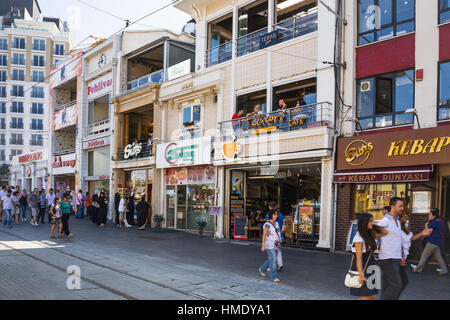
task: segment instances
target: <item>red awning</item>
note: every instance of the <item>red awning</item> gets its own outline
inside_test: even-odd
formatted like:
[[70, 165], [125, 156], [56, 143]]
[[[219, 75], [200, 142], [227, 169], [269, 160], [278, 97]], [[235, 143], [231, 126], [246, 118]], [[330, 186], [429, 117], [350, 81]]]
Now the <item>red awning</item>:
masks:
[[420, 166], [416, 167], [406, 167], [392, 168], [368, 170], [346, 171], [336, 171], [333, 180], [334, 183], [378, 183], [401, 182], [429, 181], [430, 175], [432, 171], [432, 166]]

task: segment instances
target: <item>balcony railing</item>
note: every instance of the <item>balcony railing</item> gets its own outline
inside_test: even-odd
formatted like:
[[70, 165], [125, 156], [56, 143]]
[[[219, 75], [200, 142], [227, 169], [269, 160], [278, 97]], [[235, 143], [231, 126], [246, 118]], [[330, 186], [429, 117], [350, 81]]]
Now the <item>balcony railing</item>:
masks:
[[225, 62], [232, 59], [232, 43], [231, 41], [215, 47], [207, 50], [206, 53], [206, 67], [208, 67]]
[[164, 80], [164, 70], [160, 70], [150, 74], [129, 82], [128, 81], [127, 87], [127, 91], [124, 93], [129, 93], [134, 91], [140, 88], [143, 88], [148, 86], [153, 83], [159, 84], [163, 82]]
[[267, 35], [268, 27], [261, 29], [252, 33], [248, 34], [237, 39], [237, 57], [242, 56], [249, 53], [254, 52], [261, 49], [261, 38], [266, 35]]
[[314, 11], [309, 13], [309, 14], [298, 17], [293, 17], [287, 20], [280, 22], [274, 26], [274, 30], [278, 31], [278, 43], [279, 43], [317, 31], [318, 25], [318, 15], [317, 11], [313, 9]]
[[223, 142], [237, 138], [244, 138], [272, 132], [285, 132], [298, 131], [310, 128], [324, 126], [331, 126], [333, 122], [333, 112], [331, 103], [327, 102], [308, 105], [267, 113], [256, 114], [252, 113], [242, 118], [238, 119], [230, 120], [219, 123], [221, 137]]
[[152, 142], [150, 145], [147, 141], [143, 142], [139, 142], [136, 144], [132, 144], [128, 145], [131, 147], [123, 147], [119, 148], [118, 153], [118, 161], [127, 161], [138, 160], [148, 158], [153, 156], [153, 146]]
[[76, 104], [76, 102], [78, 101], [75, 100], [71, 101], [62, 105], [57, 106], [56, 105], [55, 110], [58, 111], [71, 106], [75, 104]]
[[58, 150], [53, 152], [54, 155], [57, 156], [61, 156], [63, 155], [75, 153], [76, 150], [74, 149], [66, 149], [62, 150]]
[[95, 123], [91, 124], [88, 125], [86, 129], [85, 136], [87, 136], [96, 135], [101, 133], [108, 132], [110, 128], [109, 127], [109, 120], [107, 119], [105, 120], [99, 121]]

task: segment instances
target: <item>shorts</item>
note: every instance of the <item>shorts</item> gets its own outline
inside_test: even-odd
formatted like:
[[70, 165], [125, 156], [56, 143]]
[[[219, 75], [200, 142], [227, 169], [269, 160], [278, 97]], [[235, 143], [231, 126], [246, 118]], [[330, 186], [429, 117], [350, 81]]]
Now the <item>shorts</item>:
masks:
[[31, 207], [30, 210], [31, 208], [31, 213], [32, 217], [34, 217], [38, 215], [38, 210], [35, 208]]
[[62, 219], [63, 218], [59, 217], [54, 218], [54, 216], [51, 220], [51, 224], [56, 225], [58, 225], [62, 223]]
[[119, 211], [119, 221], [121, 221], [125, 219], [125, 211]]

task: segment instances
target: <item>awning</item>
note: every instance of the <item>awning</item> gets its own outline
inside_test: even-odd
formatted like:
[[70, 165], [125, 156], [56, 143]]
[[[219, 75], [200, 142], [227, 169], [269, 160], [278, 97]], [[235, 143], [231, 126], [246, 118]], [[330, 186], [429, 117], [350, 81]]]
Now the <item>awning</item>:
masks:
[[377, 183], [402, 182], [429, 181], [430, 176], [430, 172], [432, 172], [432, 165], [428, 166], [406, 167], [367, 170], [345, 171], [336, 171], [333, 180], [334, 183]]

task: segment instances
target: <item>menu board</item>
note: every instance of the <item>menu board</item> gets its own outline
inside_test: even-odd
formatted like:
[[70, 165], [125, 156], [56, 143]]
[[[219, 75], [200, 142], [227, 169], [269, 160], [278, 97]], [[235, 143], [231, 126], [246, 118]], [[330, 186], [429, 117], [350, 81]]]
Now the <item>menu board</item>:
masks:
[[302, 236], [313, 237], [314, 235], [314, 207], [312, 206], [299, 206], [298, 211], [299, 209], [299, 235]]
[[247, 227], [248, 221], [248, 217], [246, 216], [235, 216], [234, 219], [234, 239], [239, 240], [247, 240], [248, 238], [248, 225]]
[[210, 185], [215, 183], [215, 168], [212, 166], [198, 166], [186, 168], [188, 167], [171, 168], [167, 169], [166, 177], [166, 181], [167, 185]]

